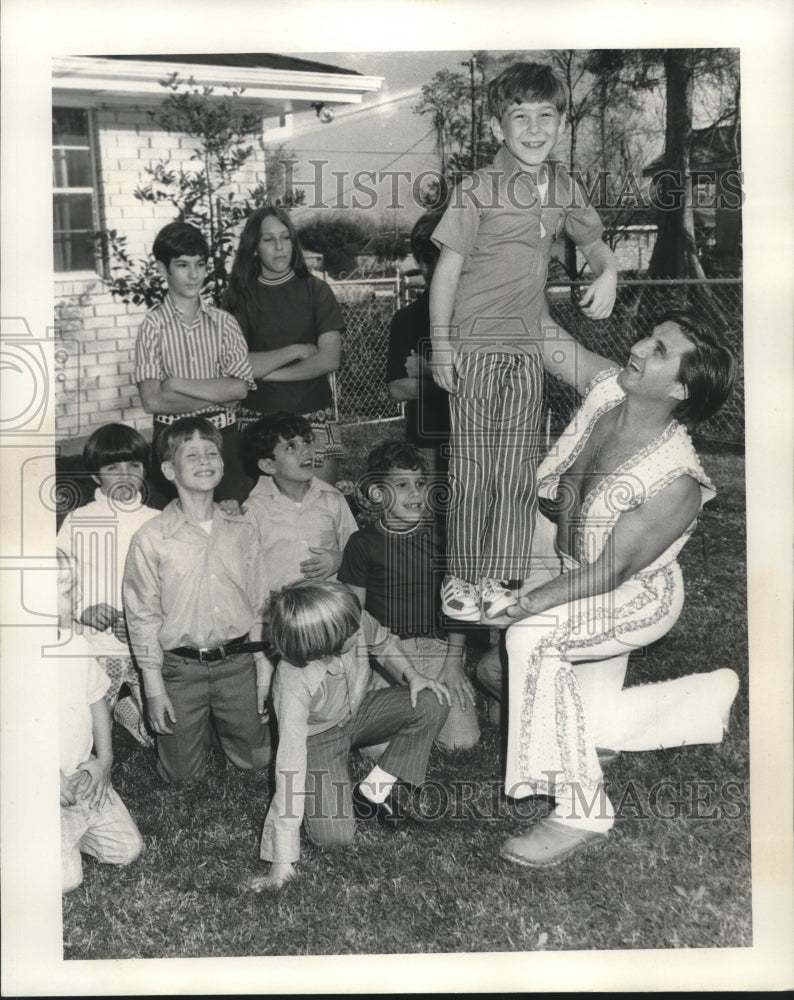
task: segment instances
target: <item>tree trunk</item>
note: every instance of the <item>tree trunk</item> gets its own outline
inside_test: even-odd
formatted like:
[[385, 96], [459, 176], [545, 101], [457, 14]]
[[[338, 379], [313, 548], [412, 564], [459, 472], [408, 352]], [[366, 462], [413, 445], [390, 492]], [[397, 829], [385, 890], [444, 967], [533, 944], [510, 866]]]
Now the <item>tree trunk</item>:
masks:
[[664, 170], [657, 180], [656, 193], [658, 231], [648, 271], [651, 278], [705, 278], [696, 250], [690, 166], [692, 136], [692, 111], [694, 54], [692, 50], [669, 49], [664, 51], [663, 60], [666, 79], [666, 120]]

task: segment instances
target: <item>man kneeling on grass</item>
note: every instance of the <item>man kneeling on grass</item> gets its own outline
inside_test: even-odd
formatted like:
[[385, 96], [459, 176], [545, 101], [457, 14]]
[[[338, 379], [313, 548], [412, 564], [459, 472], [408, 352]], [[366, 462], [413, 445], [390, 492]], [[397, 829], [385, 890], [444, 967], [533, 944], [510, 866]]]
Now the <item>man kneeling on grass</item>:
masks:
[[[586, 845], [602, 841], [614, 822], [614, 810], [605, 793], [598, 750], [632, 751], [721, 742], [738, 685], [737, 674], [726, 668], [623, 689], [629, 652], [658, 640], [674, 625], [683, 607], [683, 581], [676, 557], [693, 530], [701, 507], [715, 494], [684, 427], [712, 417], [727, 398], [734, 379], [735, 361], [703, 319], [682, 310], [669, 310], [660, 316], [649, 335], [633, 346], [624, 369], [575, 345], [562, 377], [587, 392], [581, 409], [537, 471], [540, 513], [534, 559], [549, 569], [547, 581], [526, 592], [508, 615], [522, 618], [508, 629], [506, 641], [509, 663], [509, 711], [506, 792], [514, 798], [547, 793], [555, 798], [555, 811], [523, 835], [505, 841], [500, 854], [510, 861], [532, 867], [553, 865]], [[477, 675], [493, 690], [497, 685], [487, 679], [493, 656], [481, 663]]]
[[[300, 851], [299, 832], [303, 818], [309, 839], [322, 848], [344, 848], [353, 841], [356, 818], [376, 820], [392, 830], [422, 816], [418, 809], [411, 809], [412, 793], [424, 782], [429, 750], [448, 716], [450, 696], [446, 685], [419, 674], [401, 648], [399, 640], [362, 609], [357, 597], [345, 584], [329, 581], [302, 581], [284, 588], [271, 598], [268, 615], [271, 641], [281, 658], [274, 675], [273, 698], [279, 731], [276, 765], [276, 788], [263, 828], [260, 857], [270, 863], [270, 872], [251, 881], [253, 891], [277, 889], [294, 876]], [[351, 789], [348, 762], [349, 750], [389, 740], [386, 750], [364, 780]], [[368, 690], [371, 678], [370, 652], [405, 686]]]

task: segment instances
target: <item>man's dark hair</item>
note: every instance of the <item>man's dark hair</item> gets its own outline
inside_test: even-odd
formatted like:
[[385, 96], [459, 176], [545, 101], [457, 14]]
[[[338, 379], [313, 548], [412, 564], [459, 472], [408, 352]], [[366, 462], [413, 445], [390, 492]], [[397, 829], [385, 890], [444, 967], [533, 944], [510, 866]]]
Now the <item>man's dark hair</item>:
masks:
[[667, 308], [655, 317], [654, 327], [666, 322], [672, 322], [679, 326], [682, 333], [692, 344], [692, 349], [681, 357], [678, 380], [687, 389], [687, 398], [679, 402], [673, 411], [673, 416], [682, 423], [692, 425], [705, 421], [714, 415], [728, 398], [735, 382], [737, 365], [734, 355], [722, 341], [711, 322], [706, 316], [684, 308]]

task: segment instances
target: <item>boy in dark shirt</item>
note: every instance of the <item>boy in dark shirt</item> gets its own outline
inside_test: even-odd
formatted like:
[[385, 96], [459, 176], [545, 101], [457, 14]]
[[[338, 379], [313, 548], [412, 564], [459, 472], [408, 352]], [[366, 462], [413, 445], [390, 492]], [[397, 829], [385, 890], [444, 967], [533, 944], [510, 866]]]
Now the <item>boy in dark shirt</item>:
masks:
[[396, 312], [391, 322], [386, 371], [387, 389], [394, 402], [405, 402], [406, 439], [422, 453], [430, 473], [444, 467], [450, 431], [449, 395], [435, 384], [430, 367], [429, 288], [440, 252], [431, 237], [442, 216], [438, 213], [426, 213], [416, 223], [411, 234], [411, 249], [426, 286], [421, 295], [413, 302]]
[[463, 633], [444, 633], [439, 624], [439, 582], [445, 571], [444, 551], [437, 527], [425, 501], [427, 465], [418, 449], [401, 441], [385, 441], [368, 455], [368, 473], [362, 492], [381, 509], [379, 520], [352, 534], [345, 548], [338, 579], [352, 587], [365, 610], [400, 638], [403, 649], [420, 672], [447, 685], [453, 702], [449, 716], [435, 742], [448, 749], [469, 748], [477, 743], [479, 735], [473, 688], [465, 672], [465, 649]]

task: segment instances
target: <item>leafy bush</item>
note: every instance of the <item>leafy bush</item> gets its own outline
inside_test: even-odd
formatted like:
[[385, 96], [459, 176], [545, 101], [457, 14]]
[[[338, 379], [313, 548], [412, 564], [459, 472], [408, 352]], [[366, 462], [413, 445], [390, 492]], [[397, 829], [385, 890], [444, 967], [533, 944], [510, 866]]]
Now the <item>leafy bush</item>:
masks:
[[[231, 261], [235, 251], [239, 226], [255, 208], [270, 202], [290, 207], [303, 201], [303, 194], [292, 190], [280, 191], [275, 180], [258, 184], [242, 200], [236, 197], [232, 184], [240, 170], [256, 151], [251, 141], [261, 130], [261, 115], [241, 108], [242, 89], [229, 88], [226, 94], [218, 96], [211, 86], [198, 87], [192, 77], [185, 80], [174, 74], [160, 83], [170, 92], [159, 108], [150, 114], [152, 121], [170, 135], [182, 135], [194, 140], [195, 146], [189, 160], [194, 169], [173, 166], [167, 158], [145, 168], [151, 182], [134, 190], [134, 195], [140, 202], [173, 207], [173, 220], [191, 223], [203, 232], [211, 248], [203, 294], [219, 306], [227, 285]], [[134, 258], [128, 251], [127, 237], [112, 228], [96, 234], [111, 276], [108, 290], [122, 301], [150, 307], [162, 300], [167, 286], [158, 274], [151, 254], [144, 260]], [[271, 151], [267, 159], [273, 163], [284, 156], [283, 148]]]

